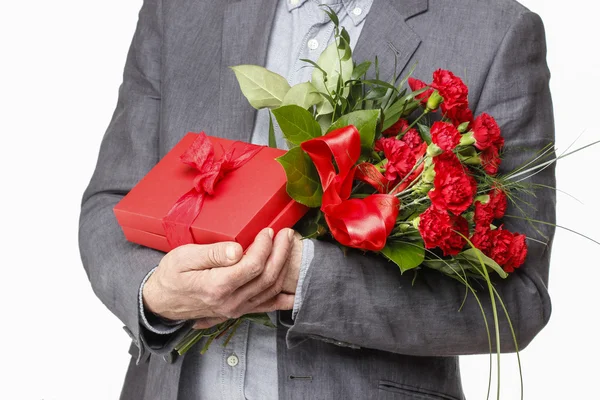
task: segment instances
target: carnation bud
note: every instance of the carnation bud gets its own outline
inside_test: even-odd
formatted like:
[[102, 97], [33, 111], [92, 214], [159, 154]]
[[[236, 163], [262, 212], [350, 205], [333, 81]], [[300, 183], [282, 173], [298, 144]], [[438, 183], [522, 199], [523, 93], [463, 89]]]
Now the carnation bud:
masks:
[[424, 169], [422, 176], [422, 181], [427, 184], [433, 183], [435, 176], [435, 171], [432, 165]]
[[[419, 195], [427, 195], [433, 188], [433, 184], [431, 183], [427, 183], [423, 181], [414, 189], [414, 192]], [[435, 176], [434, 172], [432, 175]], [[430, 178], [433, 179], [433, 178], [434, 177]]]
[[478, 166], [476, 165], [481, 165], [481, 160], [479, 155], [478, 155], [475, 151], [473, 155], [469, 154], [468, 155], [460, 154], [459, 152], [458, 157], [462, 164], [469, 165]]
[[435, 111], [440, 105], [444, 100], [437, 90], [434, 90], [433, 92], [428, 99], [426, 106], [427, 109], [431, 111]]
[[379, 172], [384, 173], [386, 170], [386, 166], [389, 160], [385, 159], [380, 162], [376, 164], [375, 165]]
[[461, 139], [459, 144], [462, 146], [467, 146], [475, 144], [476, 140], [475, 139], [472, 131], [467, 133], [466, 133], [461, 136]]
[[411, 226], [411, 224], [405, 223], [399, 225], [399, 228], [401, 232], [405, 232], [408, 231]]
[[474, 212], [470, 211], [472, 212], [468, 212], [464, 214], [463, 213], [463, 217], [470, 223], [473, 223], [474, 221]]
[[488, 195], [481, 195], [476, 197], [475, 196], [474, 202], [479, 202], [483, 204], [487, 204], [490, 200], [490, 196]]
[[428, 168], [432, 166], [433, 165], [433, 161], [432, 157], [426, 157], [424, 161], [424, 168]]
[[461, 133], [462, 133], [466, 132], [469, 126], [470, 123], [471, 122], [467, 121], [462, 123], [457, 127], [457, 130]]
[[413, 227], [418, 230], [419, 229], [420, 217], [417, 217], [412, 220]]
[[443, 153], [443, 150], [438, 146], [434, 143], [430, 143], [427, 149], [427, 155], [431, 157], [434, 157], [439, 155]]

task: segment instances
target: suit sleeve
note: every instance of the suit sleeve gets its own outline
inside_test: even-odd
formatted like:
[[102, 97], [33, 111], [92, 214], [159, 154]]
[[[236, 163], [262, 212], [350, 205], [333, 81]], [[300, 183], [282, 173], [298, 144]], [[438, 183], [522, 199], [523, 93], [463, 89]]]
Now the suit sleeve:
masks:
[[95, 293], [111, 312], [121, 320], [125, 329], [139, 349], [139, 359], [143, 358], [148, 349], [158, 352], [169, 352], [177, 337], [153, 335], [141, 328], [138, 301], [138, 291], [144, 278], [161, 260], [163, 253], [127, 242], [114, 216], [113, 207], [158, 161], [158, 140], [160, 121], [162, 21], [161, 0], [145, 0], [141, 9], [137, 26], [128, 54], [116, 108], [102, 142], [95, 171], [83, 196], [79, 228], [79, 246], [84, 267]]
[[[490, 352], [483, 316], [472, 294], [459, 312], [466, 291], [463, 285], [435, 271], [422, 269], [413, 285], [413, 273], [400, 274], [397, 267], [377, 256], [351, 251], [344, 255], [336, 245], [315, 240], [315, 255], [304, 282], [302, 305], [287, 336], [288, 346], [292, 346], [308, 338], [319, 339], [341, 345], [365, 347], [403, 354], [422, 356], [449, 356]], [[506, 140], [506, 151], [502, 169], [505, 173], [533, 157], [538, 150], [554, 140], [553, 112], [549, 88], [549, 73], [546, 62], [545, 34], [542, 22], [536, 14], [526, 12], [518, 17], [506, 33], [490, 66], [485, 84], [475, 110], [477, 114], [487, 111], [497, 119]], [[499, 279], [495, 286], [506, 305], [515, 328], [520, 349], [525, 348], [548, 321], [552, 309], [547, 289], [551, 242], [554, 235], [554, 227], [546, 225], [531, 225], [521, 220], [506, 218], [505, 227], [545, 242], [545, 245], [528, 239], [529, 253], [526, 263], [506, 280]], [[536, 196], [522, 195], [522, 199], [535, 207], [524, 208], [532, 219], [555, 223], [555, 190], [536, 190]], [[516, 350], [508, 325], [500, 308], [501, 351], [508, 352]], [[554, 166], [533, 177], [533, 182], [555, 187]], [[492, 321], [491, 302], [486, 290], [482, 285], [477, 292], [483, 304], [488, 321]], [[521, 215], [515, 206], [510, 204], [507, 214]]]

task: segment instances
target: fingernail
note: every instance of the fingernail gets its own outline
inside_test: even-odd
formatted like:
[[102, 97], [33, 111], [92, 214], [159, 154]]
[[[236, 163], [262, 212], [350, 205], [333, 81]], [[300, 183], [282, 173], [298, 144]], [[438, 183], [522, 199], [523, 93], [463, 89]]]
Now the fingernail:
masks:
[[294, 235], [294, 230], [290, 229], [288, 231], [288, 239], [291, 241], [293, 239]]
[[235, 246], [228, 246], [226, 250], [226, 255], [229, 260], [236, 260], [236, 250]]
[[268, 228], [267, 231], [268, 234], [271, 239], [273, 239], [274, 235], [274, 230], [272, 228]]

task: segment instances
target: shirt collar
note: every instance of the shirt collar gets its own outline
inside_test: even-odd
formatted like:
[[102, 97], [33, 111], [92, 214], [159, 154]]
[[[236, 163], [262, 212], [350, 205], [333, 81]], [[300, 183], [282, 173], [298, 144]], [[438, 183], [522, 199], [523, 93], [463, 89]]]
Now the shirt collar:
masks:
[[[341, 3], [343, 6], [339, 13], [343, 12], [349, 16], [355, 26], [360, 24], [366, 17], [371, 7], [373, 0], [319, 0], [317, 4], [323, 4], [333, 6], [339, 6]], [[313, 1], [311, 0], [285, 0], [289, 13], [295, 9], [300, 8], [308, 1]]]

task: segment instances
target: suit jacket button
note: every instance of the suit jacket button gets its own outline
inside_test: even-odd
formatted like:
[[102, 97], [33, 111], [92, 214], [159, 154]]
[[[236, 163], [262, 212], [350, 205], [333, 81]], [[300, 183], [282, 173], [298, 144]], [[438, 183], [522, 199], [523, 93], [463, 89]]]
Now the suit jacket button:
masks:
[[173, 364], [175, 361], [177, 357], [177, 354], [173, 351], [169, 353], [164, 355], [163, 358], [164, 361], [169, 364]]

